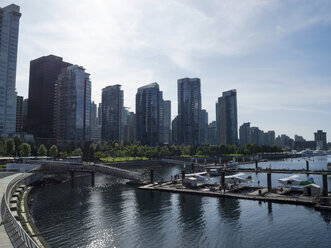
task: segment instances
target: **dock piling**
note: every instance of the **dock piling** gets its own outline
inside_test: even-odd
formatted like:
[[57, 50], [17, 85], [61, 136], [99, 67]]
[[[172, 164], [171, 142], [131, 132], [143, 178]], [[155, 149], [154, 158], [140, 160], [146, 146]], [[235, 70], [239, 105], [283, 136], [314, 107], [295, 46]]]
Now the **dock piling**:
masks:
[[272, 191], [271, 176], [271, 172], [268, 172], [267, 174], [267, 178], [268, 192], [271, 192]]
[[257, 171], [258, 167], [258, 160], [256, 160], [255, 163], [255, 168]]
[[225, 171], [223, 170], [221, 170], [221, 187], [224, 188], [225, 186]]
[[323, 182], [323, 190], [322, 194], [325, 198], [326, 197], [328, 196], [328, 187], [327, 174], [323, 174], [322, 176]]
[[150, 178], [151, 184], [154, 184], [154, 170], [152, 169], [150, 169]]
[[306, 170], [309, 171], [309, 160], [306, 160]]
[[185, 178], [185, 170], [182, 170], [182, 180], [186, 179]]
[[91, 186], [94, 187], [95, 185], [95, 173], [93, 172], [91, 172]]

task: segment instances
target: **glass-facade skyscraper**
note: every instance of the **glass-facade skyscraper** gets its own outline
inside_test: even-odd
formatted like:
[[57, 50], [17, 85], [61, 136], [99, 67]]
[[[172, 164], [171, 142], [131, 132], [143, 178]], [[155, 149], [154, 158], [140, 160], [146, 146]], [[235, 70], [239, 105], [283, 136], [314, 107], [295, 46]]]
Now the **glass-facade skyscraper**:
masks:
[[238, 132], [237, 109], [237, 95], [236, 90], [232, 90], [223, 92], [222, 97], [218, 97], [218, 101], [216, 104], [216, 111], [217, 133], [218, 143], [222, 145], [233, 144], [238, 144]]
[[200, 133], [201, 125], [200, 127], [201, 117], [201, 86], [199, 78], [184, 78], [178, 80], [178, 116], [177, 125], [178, 129], [177, 131], [178, 139], [177, 141], [179, 145], [197, 145], [201, 143], [200, 138]]
[[139, 88], [136, 95], [136, 135], [137, 141], [139, 141], [144, 145], [157, 145], [161, 143], [161, 135], [163, 132], [163, 123], [160, 122], [161, 116], [161, 105], [163, 101], [162, 97], [162, 93], [159, 89], [159, 85], [157, 83], [153, 83]]
[[123, 106], [123, 90], [121, 90], [121, 85], [117, 85], [109, 86], [102, 89], [102, 127], [101, 136], [103, 140], [112, 140], [112, 141], [116, 140], [122, 143], [123, 139], [123, 128], [122, 124]]
[[74, 142], [78, 143], [90, 140], [91, 118], [90, 119], [91, 105], [91, 82], [88, 75], [83, 67], [77, 65], [74, 65], [64, 68], [58, 78], [56, 85], [56, 95], [55, 99], [56, 103], [56, 137], [58, 143], [69, 142]]
[[19, 6], [12, 4], [8, 6], [0, 9], [0, 134], [14, 134], [16, 131], [16, 106], [17, 102], [16, 81], [17, 53], [19, 29], [19, 22], [21, 15]]

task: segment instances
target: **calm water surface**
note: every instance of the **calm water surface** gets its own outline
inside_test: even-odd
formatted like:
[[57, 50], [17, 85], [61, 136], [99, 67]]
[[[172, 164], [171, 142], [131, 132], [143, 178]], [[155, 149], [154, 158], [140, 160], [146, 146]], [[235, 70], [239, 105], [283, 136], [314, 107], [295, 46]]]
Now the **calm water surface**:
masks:
[[[130, 186], [125, 185], [125, 181], [104, 175], [96, 175], [94, 188], [90, 186], [90, 177], [75, 178], [74, 182], [48, 186], [35, 189], [33, 193], [34, 202], [31, 211], [36, 224], [43, 236], [52, 247], [89, 247], [93, 248], [112, 247], [292, 247], [331, 247], [331, 212], [317, 212], [312, 208], [291, 205], [260, 203], [253, 201], [230, 199], [224, 199], [156, 192], [143, 191]], [[181, 171], [182, 167], [167, 167], [156, 171], [156, 178], [167, 178]], [[306, 165], [296, 159], [277, 162], [272, 162], [272, 167], [283, 166], [294, 168], [298, 167], [302, 168]], [[314, 161], [314, 167], [323, 167], [327, 157], [320, 157]], [[265, 174], [248, 174], [253, 176], [253, 180], [259, 179], [263, 185]], [[273, 184], [277, 185], [277, 176], [284, 177], [284, 175], [274, 175]], [[260, 166], [269, 166], [269, 162]], [[320, 180], [315, 176], [315, 181]]]

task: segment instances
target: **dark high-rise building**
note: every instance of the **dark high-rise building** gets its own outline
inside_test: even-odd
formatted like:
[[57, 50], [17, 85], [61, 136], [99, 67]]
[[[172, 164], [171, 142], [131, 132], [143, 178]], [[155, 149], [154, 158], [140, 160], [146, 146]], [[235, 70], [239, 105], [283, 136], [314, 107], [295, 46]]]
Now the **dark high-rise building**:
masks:
[[19, 6], [12, 4], [3, 8], [0, 7], [0, 134], [14, 134], [16, 131], [16, 105], [17, 101], [16, 84], [17, 51], [18, 45], [19, 26], [19, 22], [21, 15]]
[[162, 93], [159, 89], [159, 85], [157, 83], [153, 83], [139, 88], [136, 95], [136, 135], [137, 141], [141, 141], [142, 144], [147, 145], [157, 145], [161, 143], [160, 139], [161, 135], [159, 134], [163, 132], [163, 123], [160, 123], [160, 118], [161, 106], [160, 106], [163, 101], [162, 97]]
[[238, 144], [238, 134], [237, 111], [237, 95], [236, 90], [232, 90], [223, 92], [222, 97], [218, 97], [218, 101], [216, 104], [216, 111], [217, 133], [217, 137], [219, 140], [219, 144], [227, 145], [228, 144]]
[[98, 123], [101, 127], [102, 123], [102, 103], [99, 103], [98, 108]]
[[187, 145], [196, 145], [200, 144], [200, 137], [201, 99], [201, 84], [199, 78], [182, 78], [184, 79], [179, 79], [177, 83], [178, 87], [178, 122], [177, 120], [178, 130], [177, 134], [178, 136], [178, 144]]
[[123, 141], [122, 133], [123, 133], [122, 121], [123, 105], [123, 92], [121, 89], [121, 85], [117, 85], [109, 86], [102, 89], [102, 127], [101, 136], [103, 140], [116, 140], [120, 142]]
[[55, 88], [56, 93], [55, 100], [56, 133], [57, 143], [61, 144], [65, 142], [74, 142], [79, 143], [90, 140], [91, 120], [90, 113], [91, 115], [91, 82], [89, 78], [89, 74], [85, 72], [84, 68], [77, 65], [73, 65], [63, 69], [57, 80]]
[[166, 144], [170, 144], [171, 142], [171, 101], [167, 100], [165, 101], [163, 101], [163, 113], [164, 117], [163, 134], [163, 143]]
[[23, 131], [23, 97], [21, 96], [17, 96], [16, 113], [16, 132], [18, 133], [22, 133]]
[[29, 89], [29, 95], [27, 125], [28, 132], [34, 135], [35, 139], [40, 140], [51, 140], [55, 138], [55, 131], [54, 127], [55, 120], [54, 116], [55, 102], [55, 84], [62, 69], [71, 65], [71, 64], [63, 61], [61, 57], [49, 55], [31, 61], [30, 64]]
[[97, 115], [97, 106], [94, 102], [93, 100], [91, 103], [91, 126], [96, 126], [98, 124]]
[[326, 134], [327, 136], [326, 132], [324, 132], [321, 130], [316, 130], [318, 131], [314, 133], [314, 140], [316, 141], [317, 147], [323, 150], [327, 149], [328, 148], [327, 145], [327, 139]]
[[179, 144], [178, 139], [178, 116], [177, 116], [173, 119], [172, 124], [172, 144], [177, 144], [175, 145]]
[[200, 120], [200, 144], [204, 144], [208, 143], [208, 113], [204, 108], [202, 111], [201, 109]]
[[23, 131], [26, 132], [27, 130], [27, 123], [28, 107], [28, 99], [24, 99], [23, 102], [22, 112], [23, 118]]
[[251, 142], [251, 134], [250, 123], [248, 122], [246, 123], [244, 123], [240, 126], [239, 131], [240, 144], [241, 146], [245, 146], [246, 144], [250, 144]]

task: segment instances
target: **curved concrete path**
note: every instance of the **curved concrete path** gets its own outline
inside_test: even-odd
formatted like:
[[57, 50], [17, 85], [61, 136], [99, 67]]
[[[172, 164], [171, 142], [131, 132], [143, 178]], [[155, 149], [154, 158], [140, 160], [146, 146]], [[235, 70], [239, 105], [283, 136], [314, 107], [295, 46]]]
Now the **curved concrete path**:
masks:
[[[13, 233], [11, 237], [9, 237], [4, 227], [4, 224], [0, 214], [0, 248], [12, 248], [14, 247], [11, 241], [12, 239], [16, 247], [26, 247], [24, 243], [16, 233], [17, 232], [11, 232]], [[7, 185], [16, 177], [21, 175], [21, 173], [11, 174], [13, 175], [8, 175], [8, 174], [3, 177], [1, 177], [5, 175], [2, 173], [0, 173], [0, 199], [1, 201], [7, 189]], [[1, 207], [2, 207], [0, 203], [0, 211], [2, 211]], [[9, 230], [13, 230], [13, 227], [8, 227], [12, 229]]]

